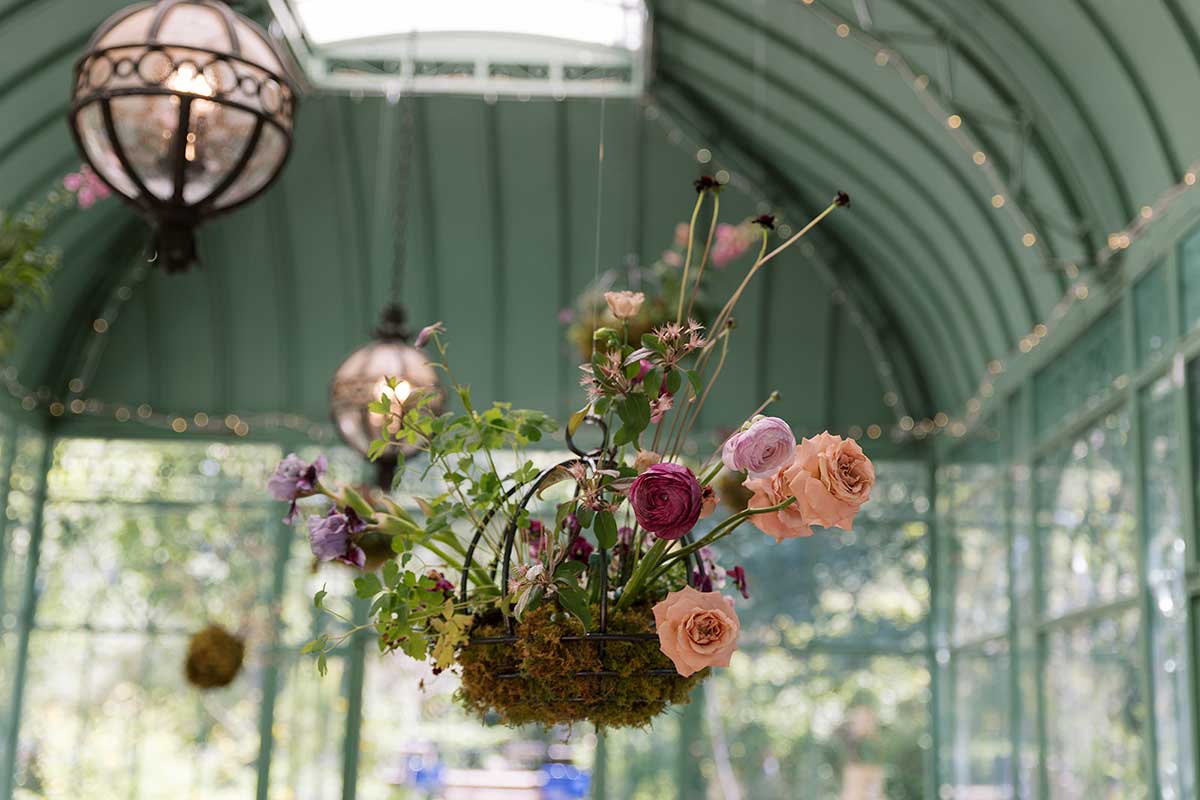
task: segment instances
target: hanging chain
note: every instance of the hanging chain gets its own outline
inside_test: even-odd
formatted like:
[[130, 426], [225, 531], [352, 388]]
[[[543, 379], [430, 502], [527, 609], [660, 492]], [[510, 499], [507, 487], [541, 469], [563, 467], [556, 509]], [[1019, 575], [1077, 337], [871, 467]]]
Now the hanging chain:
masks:
[[396, 156], [395, 173], [395, 196], [391, 304], [400, 304], [404, 272], [407, 260], [410, 182], [412, 161], [414, 117], [413, 106], [415, 99], [410, 91], [404, 91], [396, 101], [401, 122], [395, 152]]

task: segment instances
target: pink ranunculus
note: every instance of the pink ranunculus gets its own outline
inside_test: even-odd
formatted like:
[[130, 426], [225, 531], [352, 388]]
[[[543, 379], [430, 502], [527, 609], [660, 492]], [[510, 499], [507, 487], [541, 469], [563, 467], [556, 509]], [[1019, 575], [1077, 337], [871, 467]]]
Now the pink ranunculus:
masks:
[[670, 658], [680, 676], [687, 677], [707, 667], [729, 665], [731, 656], [737, 649], [740, 622], [730, 599], [717, 593], [703, 593], [688, 586], [679, 591], [673, 592], [652, 608], [662, 652]]
[[747, 473], [749, 478], [761, 478], [770, 476], [791, 464], [795, 457], [796, 441], [790, 426], [780, 418], [759, 416], [752, 421], [749, 427], [730, 436], [722, 448], [722, 458], [725, 465], [730, 471]]
[[[799, 507], [798, 501], [780, 510], [749, 516], [751, 523], [780, 542], [789, 538], [807, 537], [812, 535], [811, 520], [806, 518]], [[778, 505], [792, 496], [791, 482], [799, 473], [798, 463], [794, 462], [769, 478], [749, 478], [742, 485], [754, 494], [746, 506], [751, 509], [764, 508]]]
[[693, 473], [687, 467], [670, 463], [659, 463], [649, 467], [634, 480], [629, 491], [630, 503], [636, 519], [641, 526], [661, 539], [670, 540], [678, 539], [688, 533], [695, 525], [702, 511], [702, 490]]
[[78, 172], [68, 174], [63, 180], [64, 188], [76, 195], [77, 204], [82, 209], [90, 208], [98, 200], [108, 197], [111, 193], [107, 185], [88, 165], [82, 165]]
[[676, 225], [674, 233], [674, 240], [676, 245], [680, 247], [687, 247], [689, 236], [689, 223], [681, 222]]
[[677, 250], [666, 250], [662, 255], [662, 261], [669, 266], [674, 267], [682, 266], [683, 262], [683, 257]]
[[804, 439], [797, 448], [793, 467], [788, 470], [789, 491], [797, 498], [796, 506], [808, 523], [850, 530], [858, 510], [869, 498], [875, 479], [873, 464], [856, 441], [825, 432], [815, 437]]

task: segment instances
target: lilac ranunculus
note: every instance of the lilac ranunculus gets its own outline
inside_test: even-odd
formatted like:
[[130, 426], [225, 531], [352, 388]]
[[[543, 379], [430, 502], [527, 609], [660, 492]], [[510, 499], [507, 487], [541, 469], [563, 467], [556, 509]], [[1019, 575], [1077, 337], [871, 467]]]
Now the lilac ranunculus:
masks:
[[334, 506], [326, 516], [312, 515], [307, 521], [312, 552], [321, 561], [338, 561], [362, 569], [365, 564], [365, 553], [355, 542], [355, 536], [366, 529], [366, 523], [349, 506], [341, 512]]
[[634, 480], [630, 488], [629, 496], [634, 515], [641, 526], [661, 539], [672, 540], [678, 539], [688, 533], [694, 526], [699, 518], [702, 507], [702, 493], [700, 485], [691, 470], [683, 466], [670, 463], [659, 463], [649, 467]]
[[780, 418], [759, 416], [752, 420], [749, 426], [729, 437], [722, 448], [722, 459], [726, 467], [732, 472], [747, 472], [750, 478], [771, 477], [794, 461], [796, 449], [795, 436], [787, 423]]
[[289, 514], [284, 518], [284, 523], [291, 524], [295, 520], [297, 509], [296, 501], [300, 498], [312, 495], [315, 491], [320, 477], [327, 469], [327, 461], [323, 454], [311, 463], [305, 462], [292, 452], [278, 464], [267, 485], [269, 493], [277, 500], [290, 502]]

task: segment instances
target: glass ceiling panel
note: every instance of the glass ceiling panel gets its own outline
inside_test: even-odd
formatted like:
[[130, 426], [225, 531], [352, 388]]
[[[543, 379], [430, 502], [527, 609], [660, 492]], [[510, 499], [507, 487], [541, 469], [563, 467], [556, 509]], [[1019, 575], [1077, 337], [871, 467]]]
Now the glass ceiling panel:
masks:
[[642, 0], [442, 0], [438, 2], [396, 2], [392, 0], [268, 0], [280, 27], [313, 84], [325, 90], [397, 95], [404, 93], [534, 97], [602, 96], [637, 97], [644, 85], [648, 14]]
[[410, 2], [400, 3], [389, 0], [289, 0], [309, 40], [318, 45], [354, 40], [411, 34], [448, 33], [482, 33], [549, 37], [633, 50], [641, 47], [644, 23], [642, 3], [628, 0], [511, 0], [501, 3], [490, 0], [441, 0], [435, 3]]

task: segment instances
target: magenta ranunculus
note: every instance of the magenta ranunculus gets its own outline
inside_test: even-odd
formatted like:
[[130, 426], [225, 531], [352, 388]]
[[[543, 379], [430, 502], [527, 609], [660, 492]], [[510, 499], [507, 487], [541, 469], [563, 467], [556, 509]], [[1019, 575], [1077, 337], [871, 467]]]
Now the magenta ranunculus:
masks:
[[672, 540], [678, 539], [691, 531], [699, 518], [702, 508], [702, 491], [698, 481], [690, 469], [680, 465], [669, 463], [659, 463], [649, 467], [634, 480], [630, 488], [629, 496], [634, 515], [641, 526], [661, 539]]
[[726, 467], [733, 472], [746, 472], [750, 478], [769, 477], [791, 464], [795, 457], [796, 439], [789, 425], [779, 417], [755, 417], [747, 428], [732, 435], [725, 443], [722, 450], [722, 458]]

